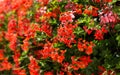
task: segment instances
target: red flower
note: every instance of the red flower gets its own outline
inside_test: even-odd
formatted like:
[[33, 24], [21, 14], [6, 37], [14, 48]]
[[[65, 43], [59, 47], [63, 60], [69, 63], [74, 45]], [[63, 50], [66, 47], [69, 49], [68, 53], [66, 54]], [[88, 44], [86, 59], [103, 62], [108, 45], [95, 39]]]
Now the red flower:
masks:
[[85, 50], [86, 54], [88, 54], [89, 55], [93, 53], [93, 48], [90, 44], [90, 46], [88, 46], [86, 52]]
[[23, 39], [23, 45], [21, 46], [24, 51], [26, 51], [30, 48], [28, 47], [29, 45], [29, 39], [27, 37], [24, 41]]
[[0, 64], [0, 71], [9, 70], [12, 68], [12, 64], [10, 62], [9, 63], [7, 58], [6, 57]]
[[85, 33], [86, 31], [89, 36], [92, 32], [92, 30], [90, 28], [89, 30], [87, 26], [83, 26], [83, 28], [85, 31]]
[[52, 71], [48, 71], [50, 72], [44, 72], [44, 75], [54, 75]]
[[20, 52], [18, 51], [16, 51], [13, 56], [13, 59], [15, 63], [15, 66], [18, 67], [19, 66], [19, 62]]
[[104, 27], [102, 27], [101, 30], [103, 33], [107, 33], [109, 31]]
[[94, 44], [92, 42], [88, 42], [84, 40], [82, 42], [82, 39], [80, 39], [77, 45], [79, 51], [81, 52], [86, 51], [84, 52], [88, 55], [92, 54], [93, 50], [93, 48]]
[[92, 13], [92, 10], [90, 10], [86, 8], [83, 13], [89, 15], [89, 17]]
[[77, 59], [76, 60], [74, 56], [71, 57], [72, 62], [71, 66], [70, 64], [71, 68], [75, 69], [73, 70], [78, 70], [80, 67], [82, 69], [87, 67], [89, 63], [93, 62], [92, 61], [89, 56], [83, 56]]
[[3, 60], [4, 58], [4, 50], [0, 49], [0, 60]]
[[98, 8], [92, 6], [92, 16], [96, 17], [97, 15], [98, 17]]
[[40, 29], [40, 31], [41, 31], [45, 32], [48, 36], [52, 36], [52, 29], [50, 25], [46, 23], [43, 23]]
[[83, 44], [79, 42], [78, 41], [78, 45], [77, 46], [79, 51], [84, 51]]
[[5, 18], [3, 14], [0, 14], [0, 22], [5, 20]]
[[8, 32], [12, 33], [11, 32], [13, 33], [16, 32], [17, 28], [15, 27], [17, 27], [16, 20], [13, 19], [9, 21], [8, 26]]
[[73, 12], [63, 12], [65, 13], [61, 13], [60, 16], [59, 20], [60, 20], [62, 24], [68, 23], [69, 22], [73, 22], [73, 18], [75, 18], [75, 15], [74, 17]]
[[14, 75], [26, 75], [26, 70], [25, 69], [15, 68], [14, 68], [12, 72]]
[[37, 62], [36, 59], [31, 56], [30, 58], [30, 62], [28, 66], [29, 71], [30, 73], [30, 75], [39, 75], [40, 67]]
[[104, 36], [102, 31], [100, 30], [96, 30], [95, 35], [94, 33], [95, 39], [99, 40], [103, 40], [103, 36]]
[[67, 24], [65, 25], [62, 26], [62, 25], [58, 28], [57, 33], [58, 33], [57, 38], [59, 41], [64, 43], [69, 47], [71, 47], [71, 44], [77, 42], [75, 40], [75, 36], [73, 32], [73, 29], [76, 28], [77, 25]]
[[45, 59], [51, 56], [51, 53], [54, 52], [55, 49], [53, 48], [51, 43], [49, 42], [47, 42], [44, 46], [43, 50], [40, 51], [40, 55], [41, 54], [43, 59]]

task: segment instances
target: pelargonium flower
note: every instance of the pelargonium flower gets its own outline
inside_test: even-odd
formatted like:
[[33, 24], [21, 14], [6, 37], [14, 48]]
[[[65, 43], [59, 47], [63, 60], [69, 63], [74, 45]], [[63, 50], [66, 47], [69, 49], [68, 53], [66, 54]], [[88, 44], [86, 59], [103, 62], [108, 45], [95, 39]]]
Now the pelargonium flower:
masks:
[[34, 56], [30, 56], [30, 63], [28, 65], [28, 70], [29, 68], [30, 75], [39, 75], [40, 67], [37, 62], [35, 58], [32, 57]]
[[73, 32], [73, 29], [76, 28], [77, 25], [67, 24], [65, 25], [62, 26], [62, 25], [58, 28], [57, 33], [58, 33], [57, 38], [59, 41], [64, 43], [69, 47], [71, 47], [71, 44], [74, 43], [75, 43], [75, 36]]
[[59, 20], [61, 21], [61, 24], [63, 24], [67, 22], [73, 22], [73, 20], [75, 17], [72, 11], [68, 11], [68, 12], [61, 13], [60, 16]]
[[99, 40], [103, 40], [104, 39], [103, 35], [104, 36], [103, 32], [100, 30], [96, 30], [95, 35], [94, 33], [95, 39]]

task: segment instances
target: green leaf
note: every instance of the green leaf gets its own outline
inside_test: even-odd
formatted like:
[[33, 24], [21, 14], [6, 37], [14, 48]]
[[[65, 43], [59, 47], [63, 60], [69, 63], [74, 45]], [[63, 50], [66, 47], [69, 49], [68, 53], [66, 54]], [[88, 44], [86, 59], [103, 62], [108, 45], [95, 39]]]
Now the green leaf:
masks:
[[118, 24], [115, 26], [115, 31], [116, 29], [118, 33], [120, 30], [120, 24]]
[[75, 28], [74, 32], [77, 36], [84, 35], [85, 32], [84, 31], [81, 27], [76, 27], [78, 28]]
[[116, 37], [116, 39], [118, 42], [118, 46], [120, 46], [120, 35]]
[[116, 64], [116, 69], [120, 69], [120, 60], [118, 64]]

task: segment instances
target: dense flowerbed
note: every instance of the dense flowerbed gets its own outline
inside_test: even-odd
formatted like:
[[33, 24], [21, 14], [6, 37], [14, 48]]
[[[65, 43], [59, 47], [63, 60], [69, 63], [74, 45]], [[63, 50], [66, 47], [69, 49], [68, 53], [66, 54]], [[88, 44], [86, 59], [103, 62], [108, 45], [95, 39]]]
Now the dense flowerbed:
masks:
[[119, 5], [120, 7], [119, 1], [115, 0], [59, 0], [0, 0], [0, 75], [120, 75], [120, 23], [119, 13], [120, 11]]

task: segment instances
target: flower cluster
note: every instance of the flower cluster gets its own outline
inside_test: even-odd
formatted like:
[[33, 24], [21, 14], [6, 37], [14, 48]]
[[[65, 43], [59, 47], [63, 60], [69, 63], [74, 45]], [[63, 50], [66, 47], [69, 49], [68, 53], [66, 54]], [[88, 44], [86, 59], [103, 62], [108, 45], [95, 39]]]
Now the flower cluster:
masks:
[[118, 70], [120, 70], [120, 55], [119, 51], [120, 47], [120, 29], [119, 31], [120, 25], [119, 26], [120, 19], [118, 14], [113, 10], [115, 5], [113, 7], [114, 1], [110, 0], [67, 0], [13, 0], [0, 0], [0, 75], [116, 75]]

